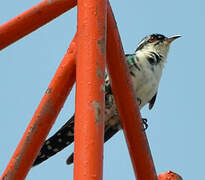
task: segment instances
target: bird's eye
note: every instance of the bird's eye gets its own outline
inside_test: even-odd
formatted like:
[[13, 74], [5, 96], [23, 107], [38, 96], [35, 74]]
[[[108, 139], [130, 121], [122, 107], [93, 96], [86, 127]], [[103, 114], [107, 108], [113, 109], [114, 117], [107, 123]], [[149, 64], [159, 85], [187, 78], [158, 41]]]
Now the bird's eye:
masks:
[[151, 43], [157, 40], [157, 37], [155, 36], [151, 36], [149, 40], [150, 44]]
[[150, 64], [153, 65], [155, 64], [155, 59], [152, 57], [150, 57], [147, 59]]

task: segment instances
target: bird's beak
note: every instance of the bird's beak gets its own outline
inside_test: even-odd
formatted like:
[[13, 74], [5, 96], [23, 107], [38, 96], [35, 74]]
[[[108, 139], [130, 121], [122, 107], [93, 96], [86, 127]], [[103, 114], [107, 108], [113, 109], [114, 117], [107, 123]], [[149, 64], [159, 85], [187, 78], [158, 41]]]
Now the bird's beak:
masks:
[[170, 37], [165, 40], [169, 43], [169, 44], [174, 41], [174, 40], [179, 38], [180, 37], [182, 36], [180, 35], [176, 35], [171, 37]]

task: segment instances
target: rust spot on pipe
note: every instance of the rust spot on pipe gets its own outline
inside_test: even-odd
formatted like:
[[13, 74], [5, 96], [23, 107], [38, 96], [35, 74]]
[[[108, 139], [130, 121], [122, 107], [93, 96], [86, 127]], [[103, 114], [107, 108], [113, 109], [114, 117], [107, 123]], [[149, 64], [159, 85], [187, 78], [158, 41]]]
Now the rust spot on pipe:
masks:
[[97, 76], [100, 78], [104, 78], [104, 74], [101, 69], [97, 66], [96, 70], [97, 72]]
[[47, 94], [51, 93], [52, 89], [53, 88], [49, 88], [46, 90], [46, 94]]
[[49, 0], [47, 1], [49, 5], [52, 3], [52, 0]]
[[2, 179], [4, 180], [8, 180], [12, 179], [14, 172], [12, 171], [8, 171], [6, 175], [5, 173], [5, 177], [4, 175]]
[[93, 100], [93, 104], [95, 113], [95, 119], [96, 123], [100, 123], [102, 120], [102, 108], [101, 103], [95, 100], [94, 102]]
[[39, 114], [40, 116], [44, 116], [44, 114], [49, 113], [53, 114], [53, 113], [55, 110], [55, 108], [54, 108], [51, 100], [49, 98], [45, 103], [42, 109]]
[[101, 39], [97, 40], [97, 44], [100, 51], [103, 56], [105, 53], [105, 49], [106, 51], [105, 47], [106, 49], [105, 42], [105, 35], [103, 35]]

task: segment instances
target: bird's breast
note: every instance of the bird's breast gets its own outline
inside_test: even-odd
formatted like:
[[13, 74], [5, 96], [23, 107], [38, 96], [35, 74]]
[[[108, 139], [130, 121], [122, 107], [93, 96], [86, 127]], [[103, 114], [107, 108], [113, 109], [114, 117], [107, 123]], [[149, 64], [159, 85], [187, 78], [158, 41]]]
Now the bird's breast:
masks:
[[135, 76], [131, 76], [132, 81], [135, 94], [136, 97], [139, 105], [140, 109], [151, 100], [154, 95], [156, 94], [159, 84], [160, 79], [156, 78], [156, 77], [152, 71], [150, 70], [143, 70], [135, 72]]

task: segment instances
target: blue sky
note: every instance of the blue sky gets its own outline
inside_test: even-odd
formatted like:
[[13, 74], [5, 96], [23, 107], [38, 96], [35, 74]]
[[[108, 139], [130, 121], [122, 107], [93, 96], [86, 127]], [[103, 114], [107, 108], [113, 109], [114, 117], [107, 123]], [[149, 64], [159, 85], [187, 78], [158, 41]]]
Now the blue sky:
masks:
[[[148, 119], [149, 126], [147, 134], [156, 168], [158, 174], [168, 170], [172, 170], [178, 173], [186, 180], [201, 179], [204, 177], [204, 163], [205, 159], [203, 153], [205, 152], [204, 135], [204, 128], [205, 124], [204, 117], [204, 94], [205, 90], [204, 75], [205, 60], [204, 56], [205, 26], [204, 22], [205, 16], [204, 8], [205, 4], [204, 0], [186, 1], [180, 1], [176, 0], [168, 1], [162, 0], [150, 1], [146, 0], [142, 1], [121, 1], [113, 0], [111, 3], [117, 21], [123, 44], [126, 53], [132, 53], [136, 48], [137, 43], [145, 36], [152, 33], [161, 33], [167, 36], [181, 34], [183, 37], [177, 40], [172, 44], [168, 58], [168, 61], [164, 70], [159, 89], [157, 100], [154, 107], [150, 112], [146, 106], [142, 111], [142, 116]], [[3, 172], [33, 114], [68, 47], [76, 31], [76, 7], [60, 17], [17, 42], [0, 52], [0, 130], [0, 145], [1, 149], [0, 164], [0, 172]], [[104, 145], [104, 180], [115, 179], [123, 180], [125, 179], [134, 180], [134, 174], [124, 138], [123, 133], [120, 132]], [[73, 150], [73, 146], [71, 146], [38, 167], [31, 169], [27, 177], [28, 180], [41, 179], [72, 179], [73, 175], [73, 166], [67, 166], [65, 161], [68, 156]], [[41, 0], [34, 0], [30, 1], [24, 0], [15, 1], [12, 0], [0, 1], [0, 25], [36, 4]], [[50, 135], [54, 133], [74, 112], [74, 91], [72, 91], [58, 118], [51, 131]]]

